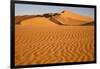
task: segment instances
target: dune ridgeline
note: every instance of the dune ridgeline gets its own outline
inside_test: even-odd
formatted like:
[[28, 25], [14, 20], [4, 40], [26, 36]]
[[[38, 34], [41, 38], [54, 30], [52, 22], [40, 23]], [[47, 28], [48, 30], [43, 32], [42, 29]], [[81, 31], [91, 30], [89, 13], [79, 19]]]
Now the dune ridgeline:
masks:
[[16, 24], [27, 25], [33, 25], [38, 24], [38, 25], [40, 24], [43, 25], [41, 24], [48, 25], [46, 24], [51, 25], [53, 24], [54, 25], [58, 24], [56, 25], [70, 26], [79, 26], [90, 25], [94, 25], [94, 20], [92, 18], [85, 16], [83, 16], [79, 14], [66, 10], [63, 11], [59, 13], [49, 13], [41, 15], [29, 15], [19, 16], [15, 16], [15, 22]]

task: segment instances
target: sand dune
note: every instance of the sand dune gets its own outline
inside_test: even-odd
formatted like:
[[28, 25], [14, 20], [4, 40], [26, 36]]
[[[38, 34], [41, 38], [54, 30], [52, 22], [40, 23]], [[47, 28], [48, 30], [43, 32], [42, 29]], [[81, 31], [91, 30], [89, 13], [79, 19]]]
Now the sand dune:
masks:
[[94, 61], [94, 24], [93, 26], [94, 22], [93, 19], [90, 18], [85, 16], [82, 16], [78, 14], [68, 11], [64, 10], [66, 11], [64, 11], [58, 15], [59, 14], [55, 15], [51, 14], [46, 14], [42, 16], [38, 15], [40, 16], [31, 17], [29, 16], [19, 17], [15, 17], [15, 24], [16, 22], [15, 29], [15, 64], [18, 65], [22, 65], [39, 64], [46, 64], [57, 63], [74, 62], [79, 62]]
[[78, 20], [83, 21], [93, 21], [93, 19], [89, 17], [85, 16], [83, 16], [79, 14], [66, 10], [65, 10], [61, 13], [61, 16], [66, 17], [67, 17]]
[[34, 25], [41, 26], [56, 26], [58, 25], [54, 23], [48, 19], [44, 17], [34, 17], [36, 18], [32, 18], [24, 20], [20, 23], [23, 25], [33, 25], [36, 26]]
[[15, 24], [21, 24], [22, 21], [25, 20], [37, 17], [42, 17], [42, 15], [25, 15], [23, 16], [15, 16]]
[[54, 18], [55, 18], [62, 22], [62, 24], [67, 25], [80, 25], [85, 24], [89, 22], [94, 22], [94, 20], [93, 19], [89, 17], [83, 16], [80, 15], [69, 11], [64, 10], [60, 15], [54, 16]]
[[[78, 25], [76, 26], [83, 25], [87, 25], [89, 24], [87, 23], [92, 23], [88, 25], [95, 25], [94, 24], [94, 20], [92, 18], [85, 16], [83, 16], [79, 14], [66, 10], [62, 11], [64, 12], [58, 13], [56, 13], [52, 14], [54, 13], [50, 14], [38, 15], [34, 15], [20, 16], [16, 16], [15, 19], [15, 23], [18, 24], [22, 24], [23, 20], [25, 23], [26, 19], [28, 21], [28, 19], [31, 20], [29, 19], [34, 20], [35, 22], [31, 21], [34, 23], [35, 23], [39, 22], [38, 18], [41, 20], [39, 21], [46, 22], [48, 18], [48, 21], [52, 24], [53, 23], [60, 25], [71, 26], [73, 26]], [[30, 24], [30, 22], [27, 22], [28, 23]], [[44, 20], [44, 18], [45, 18], [45, 19]], [[42, 19], [43, 19], [43, 20], [42, 21]], [[35, 21], [35, 20], [36, 20], [37, 21]], [[51, 21], [52, 22], [50, 22], [50, 21]]]
[[33, 15], [25, 15], [23, 16], [15, 16], [15, 24], [20, 24], [21, 22], [21, 21], [32, 18], [37, 17]]

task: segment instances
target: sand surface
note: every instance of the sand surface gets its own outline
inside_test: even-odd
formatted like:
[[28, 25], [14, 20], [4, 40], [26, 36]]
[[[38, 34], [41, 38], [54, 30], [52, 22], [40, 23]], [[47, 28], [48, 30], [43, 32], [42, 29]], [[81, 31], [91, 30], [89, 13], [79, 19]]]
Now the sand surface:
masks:
[[[66, 10], [64, 10], [64, 11], [56, 15], [46, 14], [47, 15], [31, 16], [24, 16], [20, 17], [20, 16], [15, 17], [15, 21], [16, 25], [15, 26], [15, 64], [18, 65], [23, 65], [40, 64], [50, 64], [54, 63], [77, 62], [81, 62], [94, 61], [94, 21], [93, 19], [86, 16], [82, 16], [79, 14], [74, 13]], [[84, 25], [86, 26], [83, 26]]]
[[81, 62], [90, 61], [94, 61], [94, 26], [48, 26], [41, 26], [25, 25], [16, 25], [15, 28], [16, 29], [15, 32], [15, 61], [16, 65], [21, 65], [38, 64], [58, 63], [71, 62]]

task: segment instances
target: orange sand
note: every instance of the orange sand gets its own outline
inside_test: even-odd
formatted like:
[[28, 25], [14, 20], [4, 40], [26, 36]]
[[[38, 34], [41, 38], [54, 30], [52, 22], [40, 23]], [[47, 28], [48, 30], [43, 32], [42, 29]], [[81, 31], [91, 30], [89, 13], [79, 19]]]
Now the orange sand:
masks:
[[[41, 17], [37, 17], [26, 19], [18, 17], [20, 20], [14, 22], [18, 22], [20, 24], [16, 24], [15, 27], [15, 64], [18, 65], [22, 65], [39, 64], [57, 63], [72, 62], [79, 62], [94, 61], [94, 27], [93, 25], [89, 26], [81, 26], [81, 24], [86, 23], [93, 21], [94, 20], [88, 17], [80, 16], [79, 14], [75, 14], [68, 11], [64, 11], [64, 13], [60, 13], [62, 14], [55, 16], [50, 17], [52, 18]], [[62, 25], [63, 24], [68, 24], [68, 26]], [[77, 25], [78, 26], [73, 26], [73, 25]], [[72, 26], [69, 26], [70, 25]]]
[[16, 65], [34, 64], [40, 64], [55, 63], [72, 62], [76, 62], [93, 61], [94, 59], [94, 28], [93, 26], [82, 26], [84, 27], [79, 26], [75, 26], [59, 27], [40, 27], [24, 26], [16, 26], [16, 34], [15, 39], [16, 37], [15, 46], [15, 61]]

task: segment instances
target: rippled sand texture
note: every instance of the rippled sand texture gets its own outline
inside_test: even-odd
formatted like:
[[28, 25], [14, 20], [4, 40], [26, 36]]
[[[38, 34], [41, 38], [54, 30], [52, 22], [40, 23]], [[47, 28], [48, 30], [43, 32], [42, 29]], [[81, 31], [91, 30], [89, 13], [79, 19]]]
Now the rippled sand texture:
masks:
[[57, 63], [70, 62], [81, 62], [90, 61], [94, 61], [94, 26], [58, 26], [52, 27], [54, 26], [48, 27], [49, 26], [44, 27], [38, 26], [16, 25], [15, 28], [16, 28], [15, 33], [15, 61], [16, 65], [22, 65], [39, 64]]

